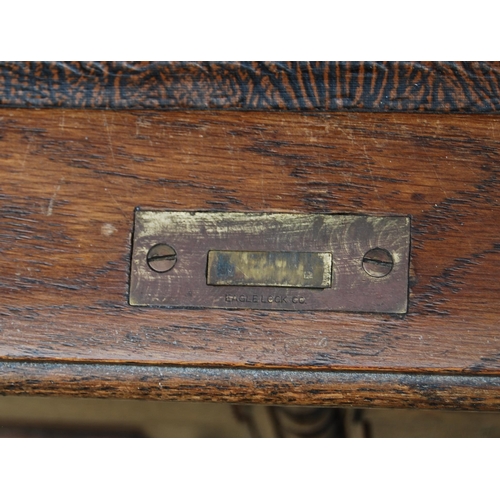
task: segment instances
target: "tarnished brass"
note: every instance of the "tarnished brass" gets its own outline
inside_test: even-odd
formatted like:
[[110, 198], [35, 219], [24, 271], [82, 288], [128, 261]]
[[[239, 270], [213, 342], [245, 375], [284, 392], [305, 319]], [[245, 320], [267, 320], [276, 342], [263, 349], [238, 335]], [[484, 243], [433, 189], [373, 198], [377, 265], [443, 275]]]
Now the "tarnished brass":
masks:
[[332, 253], [308, 252], [256, 252], [234, 251], [208, 251], [208, 262], [207, 285], [217, 285], [254, 286], [304, 288], [327, 288], [331, 286], [332, 280]]
[[136, 211], [134, 229], [129, 298], [129, 304], [136, 306], [243, 308], [274, 310], [303, 310], [402, 313], [407, 312], [410, 238], [410, 218], [403, 216], [376, 217], [353, 215], [149, 211]]

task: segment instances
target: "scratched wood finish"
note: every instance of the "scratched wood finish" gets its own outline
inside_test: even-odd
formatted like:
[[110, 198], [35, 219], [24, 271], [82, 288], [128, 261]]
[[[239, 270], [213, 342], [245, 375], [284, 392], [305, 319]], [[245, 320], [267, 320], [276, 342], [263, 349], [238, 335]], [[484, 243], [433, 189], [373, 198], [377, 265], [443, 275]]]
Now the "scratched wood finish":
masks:
[[124, 109], [138, 108], [162, 109], [308, 110], [395, 111], [498, 112], [500, 108], [500, 62], [296, 62], [14, 62], [0, 62], [0, 106], [29, 107], [105, 108]]
[[222, 401], [231, 403], [278, 404], [326, 406], [352, 405], [359, 407], [381, 406], [393, 408], [445, 408], [481, 411], [496, 410], [500, 407], [500, 379], [495, 376], [476, 375], [472, 376], [456, 375], [361, 372], [288, 370], [207, 368], [168, 366], [100, 364], [14, 362], [2, 362], [0, 373], [0, 395], [32, 395], [85, 397], [190, 401]]
[[[4, 360], [129, 363], [204, 367], [364, 371], [382, 375], [388, 372], [494, 375], [500, 374], [500, 233], [498, 229], [500, 193], [499, 117], [458, 115], [196, 112], [65, 110], [11, 110], [0, 111], [0, 358]], [[153, 209], [400, 215], [412, 216], [411, 287], [408, 315], [299, 312], [196, 310], [172, 310], [130, 307], [127, 302], [133, 213], [136, 206]], [[299, 397], [301, 402], [318, 403], [313, 393]], [[186, 385], [187, 394], [196, 395], [193, 383]], [[383, 396], [366, 404], [383, 404]], [[490, 398], [487, 408], [498, 404]], [[345, 404], [355, 401], [346, 396]]]

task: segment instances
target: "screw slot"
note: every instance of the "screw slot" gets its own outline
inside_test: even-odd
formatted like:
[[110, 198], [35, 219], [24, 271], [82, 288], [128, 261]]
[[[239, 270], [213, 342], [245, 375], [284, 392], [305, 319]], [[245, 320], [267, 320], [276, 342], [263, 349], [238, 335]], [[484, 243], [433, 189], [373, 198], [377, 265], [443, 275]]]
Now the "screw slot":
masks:
[[368, 251], [363, 257], [362, 264], [364, 271], [370, 276], [378, 278], [386, 276], [392, 271], [394, 262], [392, 256], [387, 250], [379, 248], [375, 248]]
[[149, 267], [154, 271], [160, 273], [166, 272], [172, 269], [175, 265], [177, 261], [177, 255], [175, 249], [170, 246], [166, 244], [161, 243], [155, 245], [148, 251], [147, 258], [147, 262]]

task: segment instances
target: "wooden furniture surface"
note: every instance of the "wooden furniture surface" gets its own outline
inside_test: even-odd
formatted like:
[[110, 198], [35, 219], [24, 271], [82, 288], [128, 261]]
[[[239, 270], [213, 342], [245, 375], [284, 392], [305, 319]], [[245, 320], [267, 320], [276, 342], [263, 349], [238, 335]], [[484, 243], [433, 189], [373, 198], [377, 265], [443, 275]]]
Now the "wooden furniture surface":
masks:
[[[2, 63], [0, 67], [0, 393], [4, 394], [43, 394], [293, 404], [460, 408], [494, 410], [500, 407], [500, 216], [499, 64], [475, 63], [140, 63]], [[147, 209], [390, 215], [411, 216], [410, 305], [406, 315], [353, 313], [147, 308], [127, 305], [133, 218], [136, 207]]]

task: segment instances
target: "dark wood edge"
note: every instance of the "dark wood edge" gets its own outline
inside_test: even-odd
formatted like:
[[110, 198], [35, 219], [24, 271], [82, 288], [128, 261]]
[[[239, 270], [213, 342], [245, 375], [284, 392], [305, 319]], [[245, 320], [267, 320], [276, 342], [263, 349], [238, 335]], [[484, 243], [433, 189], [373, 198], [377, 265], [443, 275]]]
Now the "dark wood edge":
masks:
[[375, 112], [404, 111], [437, 112], [491, 113], [500, 111], [500, 62], [474, 62], [137, 62], [0, 62], [0, 107], [43, 107], [123, 109], [205, 109], [327, 111], [370, 111]]
[[484, 410], [500, 410], [500, 377], [489, 376], [425, 375], [398, 373], [338, 372], [315, 372], [294, 370], [235, 369], [140, 365], [15, 362], [1, 362], [0, 367], [0, 395], [13, 395], [76, 396], [83, 397], [168, 400], [183, 401], [215, 401], [233, 403], [274, 404], [439, 409]]

